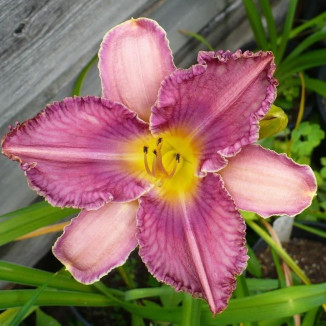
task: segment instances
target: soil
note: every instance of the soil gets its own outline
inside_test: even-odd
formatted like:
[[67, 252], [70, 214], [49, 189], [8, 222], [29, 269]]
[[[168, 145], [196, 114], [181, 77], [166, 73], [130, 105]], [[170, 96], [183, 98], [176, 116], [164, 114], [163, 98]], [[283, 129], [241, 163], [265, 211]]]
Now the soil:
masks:
[[[290, 242], [282, 244], [286, 251], [303, 270], [313, 283], [319, 283], [326, 282], [326, 244], [306, 239], [298, 238], [293, 238]], [[277, 274], [271, 253], [269, 247], [265, 247], [267, 248], [257, 256], [261, 262], [262, 266], [263, 276], [269, 278], [277, 278]]]

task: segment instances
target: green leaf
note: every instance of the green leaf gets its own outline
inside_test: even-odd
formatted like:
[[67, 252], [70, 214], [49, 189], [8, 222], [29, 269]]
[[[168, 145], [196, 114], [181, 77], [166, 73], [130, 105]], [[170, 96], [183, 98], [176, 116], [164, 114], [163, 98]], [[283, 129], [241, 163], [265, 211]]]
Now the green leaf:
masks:
[[22, 306], [20, 310], [15, 316], [11, 323], [12, 325], [10, 326], [16, 326], [20, 325], [26, 314], [30, 311], [37, 300], [47, 287], [49, 281], [55, 277], [55, 274], [52, 274], [46, 281], [42, 286], [35, 290], [33, 294]]
[[326, 12], [323, 12], [323, 13], [313, 18], [293, 29], [290, 33], [290, 38], [293, 38], [300, 34], [302, 32], [309, 28], [315, 28], [320, 29], [324, 27], [326, 22]]
[[326, 179], [326, 167], [324, 167], [320, 170], [320, 174], [323, 179]]
[[321, 164], [326, 167], [326, 157], [322, 157], [320, 160]]
[[177, 298], [178, 303], [182, 300], [183, 296], [183, 294], [179, 292], [176, 292], [172, 287], [164, 285], [160, 286], [162, 287], [150, 288], [143, 288], [133, 289], [125, 292], [125, 299], [126, 301], [130, 301], [147, 298], [152, 297], [160, 297], [165, 296], [170, 299], [173, 294], [177, 295], [178, 299]]
[[38, 308], [36, 311], [36, 326], [61, 326], [61, 324], [54, 318], [53, 317], [48, 315]]
[[[0, 279], [6, 281], [12, 282], [18, 284], [22, 284], [32, 286], [41, 286], [53, 275], [52, 273], [33, 268], [27, 267], [4, 261], [0, 261]], [[65, 275], [61, 275], [59, 274], [54, 278], [50, 280], [48, 286], [58, 289], [85, 292], [98, 292], [90, 286], [85, 285], [80, 283], [76, 281], [69, 275], [65, 273]]]
[[324, 231], [319, 230], [310, 226], [305, 225], [297, 222], [295, 222], [292, 224], [298, 228], [302, 229], [311, 233], [317, 235], [321, 237], [326, 238], [326, 232]]
[[281, 37], [281, 41], [278, 49], [275, 55], [275, 58], [276, 64], [280, 63], [282, 60], [287, 44], [290, 34], [296, 9], [297, 5], [297, 0], [291, 0], [288, 5], [286, 18], [285, 21], [283, 31]]
[[41, 227], [49, 225], [75, 213], [78, 212], [77, 210], [70, 208], [65, 209], [54, 207], [45, 202], [40, 202], [31, 205], [22, 209], [12, 212], [0, 216], [0, 245], [2, 245], [12, 241], [21, 236], [37, 229]]
[[284, 130], [286, 127], [288, 123], [288, 118], [286, 114], [281, 108], [274, 105], [272, 105], [270, 109], [263, 119], [259, 122], [260, 127], [259, 134], [259, 139], [270, 137]]
[[191, 32], [186, 30], [179, 30], [179, 32], [183, 34], [194, 38], [206, 46], [210, 51], [214, 51], [214, 49], [210, 43], [202, 36], [200, 34]]
[[186, 293], [184, 293], [182, 308], [181, 320], [180, 325], [183, 326], [200, 326], [201, 312], [201, 306], [202, 300], [193, 298], [190, 294]]
[[302, 322], [301, 326], [308, 326], [315, 325], [315, 321], [317, 313], [319, 309], [319, 307], [317, 308], [315, 308], [307, 312]]
[[[35, 305], [40, 306], [109, 306], [116, 305], [113, 301], [109, 299], [105, 296], [101, 294], [89, 293], [84, 293], [68, 291], [57, 291], [49, 289], [45, 289], [35, 301]], [[3, 309], [23, 306], [23, 305], [34, 297], [38, 290], [2, 290], [0, 293], [0, 309]]]
[[[12, 326], [12, 323], [16, 315], [20, 312], [20, 308], [11, 308], [4, 311], [0, 314], [0, 325], [3, 326]], [[35, 309], [33, 306], [25, 315], [24, 318], [28, 317]]]
[[260, 15], [255, 4], [252, 0], [242, 0], [242, 2], [245, 8], [247, 16], [249, 20], [254, 36], [256, 42], [259, 49], [266, 50], [268, 49], [268, 45], [264, 29], [261, 20]]
[[269, 279], [265, 278], [263, 279], [251, 278], [247, 278], [246, 280], [249, 291], [251, 293], [264, 292], [274, 290], [279, 288], [279, 283], [277, 279]]
[[306, 121], [300, 124], [299, 128], [292, 131], [292, 138], [291, 152], [295, 154], [300, 157], [301, 156], [310, 156], [314, 148], [316, 148], [321, 142], [321, 140], [325, 137], [325, 133], [321, 129], [319, 124], [312, 124]]
[[248, 261], [247, 269], [250, 274], [256, 277], [261, 278], [262, 276], [262, 271], [260, 263], [253, 250], [247, 245], [248, 253], [249, 257], [250, 257]]
[[170, 308], [178, 306], [181, 302], [183, 298], [183, 293], [181, 292], [177, 292], [172, 288], [168, 286], [164, 285], [161, 286], [163, 287], [167, 287], [171, 289], [169, 292], [165, 293], [160, 295], [160, 299], [164, 307]]
[[78, 76], [73, 89], [72, 96], [80, 96], [81, 94], [83, 84], [86, 76], [91, 67], [98, 61], [98, 54], [95, 54], [83, 69]]
[[266, 243], [277, 252], [277, 253], [298, 276], [303, 281], [307, 284], [310, 284], [310, 281], [303, 271], [293, 260], [287, 253], [283, 248], [276, 244], [272, 238], [257, 224], [254, 221], [250, 220], [246, 220], [247, 225], [255, 231], [259, 236], [263, 238]]
[[306, 49], [313, 44], [317, 42], [326, 38], [326, 30], [324, 27], [324, 29], [315, 33], [306, 38], [289, 54], [283, 62], [282, 64], [286, 64], [287, 63], [291, 60], [299, 55]]
[[276, 71], [275, 75], [277, 79], [281, 82], [282, 81], [290, 76], [295, 73], [304, 71], [306, 69], [318, 66], [322, 66], [326, 64], [326, 49], [319, 49], [317, 50], [313, 50], [296, 57], [285, 64], [283, 63], [279, 65]]
[[[321, 96], [326, 97], [326, 82], [323, 81], [315, 78], [310, 78], [309, 76], [305, 75], [304, 74], [304, 79], [306, 88], [321, 95]], [[285, 79], [280, 85], [278, 91], [283, 94], [289, 90], [290, 90], [292, 86], [293, 88], [298, 86], [302, 84], [299, 78], [295, 76], [292, 76], [292, 78]], [[294, 92], [293, 97], [298, 97], [300, 93], [296, 94]], [[292, 105], [288, 108], [291, 109]], [[279, 98], [278, 101], [280, 101]]]
[[276, 53], [277, 41], [277, 33], [275, 21], [274, 19], [272, 10], [270, 4], [268, 0], [259, 0], [259, 3], [261, 7], [263, 13], [266, 19], [269, 36], [271, 45], [271, 50]]
[[294, 286], [266, 293], [239, 299], [231, 299], [229, 305], [226, 310], [215, 318], [212, 317], [208, 308], [206, 305], [202, 307], [202, 315], [201, 326], [215, 325], [224, 325], [234, 323], [278, 319], [291, 316], [308, 311], [324, 303], [325, 302], [326, 288], [326, 283], [315, 285], [306, 285]]
[[319, 94], [324, 97], [326, 97], [326, 82], [318, 79], [307, 77], [309, 76], [305, 76], [305, 84], [306, 88]]
[[[214, 318], [206, 304], [202, 304], [201, 326], [210, 325], [222, 325], [234, 323], [276, 319], [287, 317], [310, 310], [325, 302], [326, 283], [316, 285], [296, 286], [239, 299], [231, 299], [228, 307], [226, 311]], [[121, 301], [115, 298], [108, 298], [101, 294], [85, 293], [82, 296], [80, 293], [68, 291], [55, 291], [45, 290], [34, 303], [39, 306], [45, 305], [50, 306], [54, 305], [61, 306], [120, 306], [132, 313], [148, 319], [171, 322], [180, 322], [180, 318], [181, 308], [175, 308], [165, 309], [165, 308], [141, 306]], [[4, 290], [0, 292], [0, 309], [21, 306], [35, 294], [35, 290]]]

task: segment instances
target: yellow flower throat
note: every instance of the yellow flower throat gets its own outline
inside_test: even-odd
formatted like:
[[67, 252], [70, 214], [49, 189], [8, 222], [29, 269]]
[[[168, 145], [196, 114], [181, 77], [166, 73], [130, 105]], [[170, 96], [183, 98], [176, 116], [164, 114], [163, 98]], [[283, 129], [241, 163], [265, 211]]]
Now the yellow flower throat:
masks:
[[145, 170], [147, 175], [158, 188], [161, 194], [165, 197], [173, 198], [182, 192], [183, 193], [188, 193], [197, 185], [197, 179], [195, 176], [198, 164], [198, 147], [188, 141], [183, 137], [174, 135], [174, 136], [167, 135], [156, 139], [153, 138], [143, 146], [143, 167]]

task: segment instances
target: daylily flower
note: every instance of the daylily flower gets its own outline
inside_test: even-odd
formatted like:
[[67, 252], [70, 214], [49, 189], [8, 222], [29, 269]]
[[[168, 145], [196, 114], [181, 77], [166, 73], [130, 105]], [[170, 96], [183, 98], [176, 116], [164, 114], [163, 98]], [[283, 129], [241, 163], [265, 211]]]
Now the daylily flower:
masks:
[[49, 105], [38, 115], [13, 129], [3, 139], [3, 153], [11, 159], [19, 161], [31, 187], [53, 205], [81, 208], [81, 213], [65, 229], [52, 251], [79, 282], [93, 283], [114, 268], [124, 263], [132, 250], [139, 246], [139, 254], [149, 270], [157, 279], [208, 301], [211, 310], [215, 314], [224, 310], [235, 286], [235, 275], [240, 275], [246, 266], [245, 224], [237, 209], [253, 211], [263, 216], [297, 214], [309, 205], [316, 191], [316, 181], [310, 168], [296, 163], [287, 157], [253, 144], [258, 139], [259, 121], [267, 112], [276, 96], [276, 80], [272, 77], [275, 68], [272, 52], [199, 52], [197, 65], [185, 70], [175, 68], [165, 32], [156, 22], [143, 18], [128, 21], [110, 30], [104, 38], [99, 53], [99, 67], [104, 97], [73, 97]]

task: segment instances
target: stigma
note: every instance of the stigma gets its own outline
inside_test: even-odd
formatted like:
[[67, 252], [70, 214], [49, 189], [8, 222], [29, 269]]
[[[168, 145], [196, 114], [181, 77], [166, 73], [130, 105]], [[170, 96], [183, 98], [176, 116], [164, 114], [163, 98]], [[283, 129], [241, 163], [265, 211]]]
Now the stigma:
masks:
[[149, 154], [149, 149], [148, 145], [143, 147], [144, 159], [144, 164], [146, 172], [150, 175], [157, 179], [166, 179], [164, 178], [170, 179], [174, 176], [177, 170], [177, 168], [180, 162], [180, 155], [179, 153], [175, 153], [175, 160], [172, 169], [169, 171], [165, 168], [163, 164], [162, 151], [163, 140], [162, 138], [158, 138], [157, 142], [156, 147], [152, 152], [153, 158], [151, 166], [151, 168], [149, 164], [149, 158], [148, 156], [152, 154], [150, 152]]

